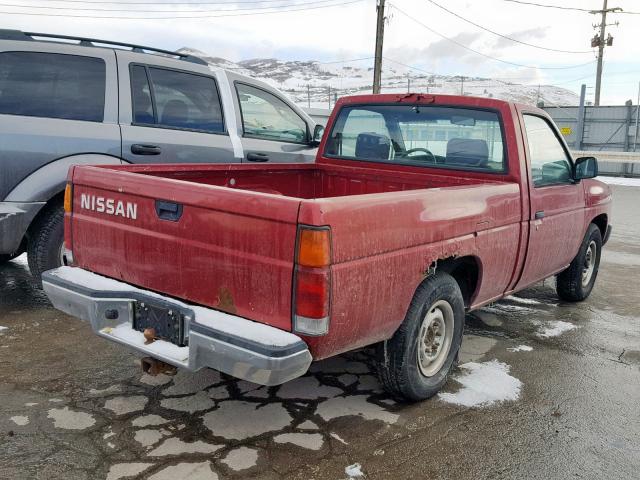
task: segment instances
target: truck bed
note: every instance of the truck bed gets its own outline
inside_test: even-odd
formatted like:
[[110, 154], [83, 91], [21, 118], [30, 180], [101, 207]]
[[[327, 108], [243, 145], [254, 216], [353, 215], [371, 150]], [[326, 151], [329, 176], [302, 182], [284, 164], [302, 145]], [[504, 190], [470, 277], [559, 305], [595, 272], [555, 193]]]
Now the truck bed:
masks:
[[[437, 188], [481, 183], [481, 180], [455, 175], [440, 175], [432, 173], [417, 174], [386, 170], [382, 168], [343, 166], [331, 164], [231, 165], [226, 166], [197, 164], [184, 169], [184, 165], [144, 166], [125, 166], [125, 171], [167, 179], [185, 181], [203, 185], [217, 186], [303, 199], [327, 198], [431, 188]], [[485, 178], [482, 183], [487, 183]]]
[[[517, 196], [517, 184], [496, 191], [487, 180], [457, 174], [415, 173], [382, 168], [326, 164], [234, 165], [199, 165], [161, 165], [77, 166], [69, 173], [73, 186], [73, 212], [66, 215], [65, 241], [72, 250], [76, 266], [140, 287], [290, 331], [296, 239], [299, 224], [332, 226], [334, 239], [332, 262], [336, 264], [383, 253], [389, 250], [441, 240], [445, 231], [461, 234], [471, 232], [478, 221], [474, 205], [484, 205], [490, 195], [500, 202], [503, 191]], [[451, 228], [439, 221], [426, 228], [425, 208], [432, 211], [434, 220], [442, 216], [442, 206], [452, 202], [459, 207], [447, 213], [456, 228]], [[409, 229], [401, 214], [414, 217], [415, 226]], [[171, 218], [173, 208], [180, 208], [177, 218]]]

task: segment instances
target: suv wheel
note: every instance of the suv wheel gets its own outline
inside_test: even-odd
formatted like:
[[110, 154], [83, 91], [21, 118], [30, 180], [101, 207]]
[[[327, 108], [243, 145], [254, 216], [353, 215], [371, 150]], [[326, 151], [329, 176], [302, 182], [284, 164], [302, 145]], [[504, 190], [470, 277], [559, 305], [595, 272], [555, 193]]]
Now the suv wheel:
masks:
[[53, 203], [45, 208], [41, 214], [31, 227], [29, 241], [27, 251], [29, 268], [34, 278], [41, 283], [41, 274], [45, 271], [61, 266], [63, 263], [62, 255], [64, 238], [64, 212], [62, 202], [57, 201]]

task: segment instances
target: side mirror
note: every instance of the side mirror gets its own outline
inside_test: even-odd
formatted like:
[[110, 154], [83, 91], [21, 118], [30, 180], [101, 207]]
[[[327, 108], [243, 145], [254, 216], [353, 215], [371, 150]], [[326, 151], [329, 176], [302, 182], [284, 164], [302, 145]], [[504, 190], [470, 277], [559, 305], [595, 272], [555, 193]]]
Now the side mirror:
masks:
[[312, 138], [310, 142], [310, 145], [315, 147], [319, 146], [320, 143], [325, 130], [324, 126], [317, 124], [314, 129]]
[[574, 180], [578, 181], [584, 179], [594, 178], [594, 177], [598, 176], [598, 165], [596, 157], [581, 157], [575, 160], [574, 175]]

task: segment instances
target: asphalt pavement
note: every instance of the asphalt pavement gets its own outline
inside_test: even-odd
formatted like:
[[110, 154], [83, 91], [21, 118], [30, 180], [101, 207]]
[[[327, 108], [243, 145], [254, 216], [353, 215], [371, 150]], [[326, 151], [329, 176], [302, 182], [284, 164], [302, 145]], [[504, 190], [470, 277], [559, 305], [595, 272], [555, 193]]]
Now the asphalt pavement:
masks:
[[558, 301], [552, 279], [468, 316], [460, 364], [441, 395], [411, 406], [393, 401], [379, 388], [369, 351], [357, 352], [314, 364], [308, 375], [279, 387], [265, 388], [210, 371], [153, 377], [142, 374], [137, 356], [93, 335], [87, 324], [54, 310], [30, 278], [23, 256], [0, 268], [0, 479], [116, 479], [132, 478], [160, 480], [249, 478], [264, 479], [620, 479], [638, 478], [640, 467], [640, 238], [639, 188], [614, 186], [613, 236], [604, 251], [597, 284], [589, 300], [577, 305]]

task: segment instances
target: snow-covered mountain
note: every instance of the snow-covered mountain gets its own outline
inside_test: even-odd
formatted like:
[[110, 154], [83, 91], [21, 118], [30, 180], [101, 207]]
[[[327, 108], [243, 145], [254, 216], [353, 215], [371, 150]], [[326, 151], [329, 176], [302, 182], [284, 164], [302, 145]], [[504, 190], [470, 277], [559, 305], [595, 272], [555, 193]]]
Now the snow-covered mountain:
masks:
[[[184, 47], [178, 52], [195, 55], [213, 65], [262, 80], [284, 91], [302, 106], [326, 108], [333, 104], [335, 97], [371, 92], [373, 73], [373, 69], [357, 67], [358, 63], [325, 63], [313, 61], [285, 61], [269, 58], [253, 59], [234, 62], [218, 57], [214, 57], [198, 50]], [[411, 91], [437, 93], [470, 95], [495, 98], [535, 105], [540, 101], [549, 106], [578, 105], [579, 96], [567, 89], [550, 85], [535, 86], [518, 84], [490, 78], [417, 74], [409, 69], [401, 66], [396, 66], [387, 62], [383, 67], [382, 93], [406, 93], [409, 81]]]

